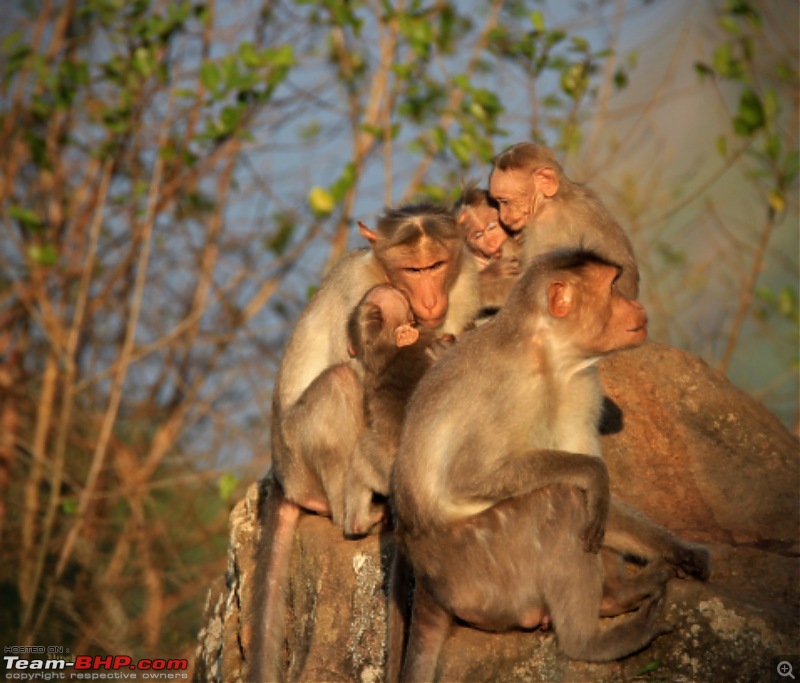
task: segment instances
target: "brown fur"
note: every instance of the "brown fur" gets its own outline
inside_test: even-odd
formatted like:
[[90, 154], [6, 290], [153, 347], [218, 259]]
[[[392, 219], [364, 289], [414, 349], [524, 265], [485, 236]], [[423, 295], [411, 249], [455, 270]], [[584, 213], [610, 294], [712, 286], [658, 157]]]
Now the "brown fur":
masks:
[[[646, 338], [644, 308], [621, 295], [612, 284], [620, 270], [595, 254], [581, 251], [562, 251], [535, 258], [496, 317], [468, 335], [423, 377], [409, 405], [393, 474], [393, 492], [400, 542], [418, 580], [403, 678], [419, 682], [433, 679], [439, 651], [454, 616], [482, 629], [531, 628], [551, 618], [560, 648], [571, 657], [599, 661], [616, 659], [643, 647], [664, 630], [658, 621], [666, 578], [675, 572], [666, 563], [700, 579], [709, 576], [707, 551], [682, 541], [609, 496], [607, 472], [601, 457], [597, 426], [602, 397], [594, 364], [598, 356], [640, 344]], [[619, 573], [608, 574], [607, 554], [637, 555], [649, 564], [632, 583]], [[638, 608], [638, 612], [603, 630], [597, 616]]]

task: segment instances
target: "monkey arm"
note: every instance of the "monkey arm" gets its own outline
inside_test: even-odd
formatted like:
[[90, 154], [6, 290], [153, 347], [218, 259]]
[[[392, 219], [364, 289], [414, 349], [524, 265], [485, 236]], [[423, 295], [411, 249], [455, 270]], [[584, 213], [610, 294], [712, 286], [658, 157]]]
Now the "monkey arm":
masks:
[[670, 531], [654, 522], [638, 511], [617, 498], [611, 497], [608, 521], [608, 531], [603, 544], [620, 553], [637, 556], [650, 561], [662, 559], [673, 565], [680, 574], [689, 576], [702, 580], [707, 580], [711, 574], [709, 555], [707, 549], [700, 545], [688, 542], [674, 535]]
[[500, 259], [490, 265], [479, 274], [479, 288], [481, 305], [485, 308], [493, 308], [502, 306], [505, 302], [509, 293], [518, 280], [519, 274], [518, 266], [516, 275], [509, 273], [501, 266], [506, 265], [501, 263], [507, 259]]
[[559, 484], [575, 486], [585, 492], [589, 520], [581, 534], [587, 551], [597, 552], [602, 542], [609, 510], [610, 493], [608, 472], [605, 464], [600, 457], [553, 450], [536, 450], [521, 456], [507, 457], [490, 463], [493, 467], [474, 467], [467, 463], [465, 469], [450, 479], [457, 484], [453, 491], [454, 496], [470, 499], [482, 499], [493, 505], [503, 500], [524, 495], [548, 485]]

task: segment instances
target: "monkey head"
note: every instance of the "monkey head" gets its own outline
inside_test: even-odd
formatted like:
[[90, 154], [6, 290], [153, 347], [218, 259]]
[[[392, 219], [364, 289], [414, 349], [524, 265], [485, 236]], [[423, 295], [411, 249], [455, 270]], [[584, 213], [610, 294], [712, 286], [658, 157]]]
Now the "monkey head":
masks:
[[541, 343], [558, 347], [560, 355], [587, 358], [597, 357], [619, 350], [635, 347], [646, 341], [648, 319], [645, 309], [638, 301], [627, 298], [617, 289], [617, 281], [622, 271], [620, 267], [603, 259], [594, 252], [581, 248], [556, 250], [538, 257], [531, 262], [519, 284], [511, 294], [507, 312], [503, 317], [515, 317], [527, 327], [528, 333]]
[[493, 200], [497, 202], [501, 222], [505, 228], [513, 232], [521, 231], [544, 201], [557, 195], [563, 175], [562, 169], [549, 150], [531, 143], [518, 143], [495, 157], [489, 181], [489, 192]]
[[472, 251], [487, 259], [501, 258], [503, 245], [508, 240], [508, 235], [499, 223], [499, 215], [497, 209], [485, 204], [477, 206], [464, 207], [457, 221], [463, 227], [466, 241]]
[[389, 283], [405, 295], [418, 322], [427, 327], [436, 328], [444, 322], [449, 307], [449, 293], [455, 282], [461, 269], [462, 249], [462, 239], [454, 217], [448, 210], [434, 205], [421, 204], [403, 207], [399, 209], [386, 209], [380, 218], [375, 232], [359, 221], [360, 233], [369, 241], [376, 258], [384, 270]]
[[353, 311], [348, 321], [348, 349], [351, 356], [361, 361], [367, 370], [379, 373], [394, 355], [397, 349], [414, 344], [420, 337], [409, 302], [399, 290], [389, 285], [377, 285], [368, 291]]

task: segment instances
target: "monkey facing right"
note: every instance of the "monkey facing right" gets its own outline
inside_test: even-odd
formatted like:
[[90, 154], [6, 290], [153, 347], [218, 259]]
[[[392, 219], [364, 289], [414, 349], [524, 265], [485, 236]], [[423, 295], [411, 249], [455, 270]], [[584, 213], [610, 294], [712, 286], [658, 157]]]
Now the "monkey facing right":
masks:
[[[597, 428], [602, 398], [595, 362], [605, 354], [641, 345], [648, 335], [645, 308], [618, 290], [622, 267], [584, 249], [561, 249], [534, 258], [496, 316], [463, 339], [422, 378], [408, 408], [393, 472], [392, 490], [400, 546], [416, 578], [409, 637], [400, 678], [407, 681], [434, 680], [440, 649], [455, 618], [477, 628], [498, 631], [552, 623], [560, 650], [573, 659], [612, 661], [639, 650], [668, 629], [660, 620], [666, 581], [677, 573], [705, 580], [710, 576], [708, 550], [682, 540], [611, 496]], [[622, 556], [639, 558], [644, 566], [633, 578], [618, 572], [614, 558]], [[599, 617], [633, 611], [603, 628]]]

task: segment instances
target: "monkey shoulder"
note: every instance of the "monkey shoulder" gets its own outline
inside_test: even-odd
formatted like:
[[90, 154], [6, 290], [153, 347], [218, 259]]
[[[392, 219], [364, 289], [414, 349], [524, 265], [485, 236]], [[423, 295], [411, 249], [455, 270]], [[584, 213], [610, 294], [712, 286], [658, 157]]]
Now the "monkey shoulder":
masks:
[[347, 253], [323, 280], [318, 290], [307, 304], [294, 327], [285, 347], [276, 381], [276, 396], [279, 407], [292, 405], [314, 379], [328, 367], [348, 360], [346, 327], [349, 314], [364, 294], [375, 285], [385, 281], [385, 274], [369, 249], [359, 249]]

